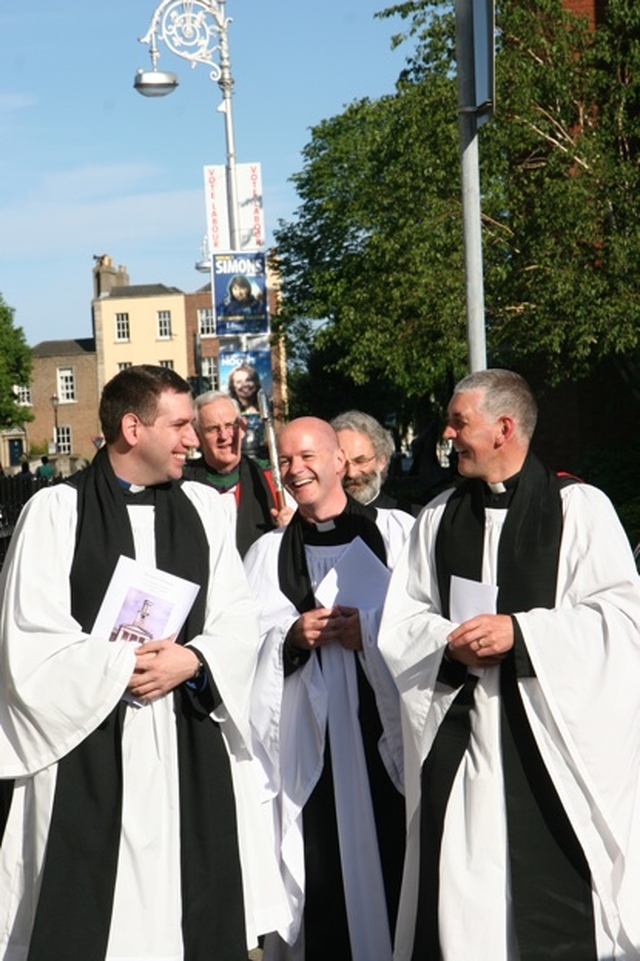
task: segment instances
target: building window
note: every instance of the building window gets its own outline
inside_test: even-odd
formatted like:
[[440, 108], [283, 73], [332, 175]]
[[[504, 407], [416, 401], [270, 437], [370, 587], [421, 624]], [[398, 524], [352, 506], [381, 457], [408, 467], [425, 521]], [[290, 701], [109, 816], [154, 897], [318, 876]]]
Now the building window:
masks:
[[71, 367], [62, 367], [57, 369], [57, 393], [60, 403], [75, 402], [76, 398], [74, 369]]
[[115, 317], [115, 323], [116, 327], [115, 332], [116, 341], [125, 342], [130, 340], [130, 326], [128, 313], [117, 313]]
[[213, 308], [197, 309], [198, 330], [201, 336], [208, 336], [215, 335], [215, 324]]
[[207, 380], [209, 384], [208, 389], [215, 390], [219, 389], [218, 368], [217, 359], [214, 357], [208, 357], [206, 358], [202, 358], [201, 365], [203, 379]]
[[55, 430], [55, 436], [56, 452], [63, 454], [71, 454], [72, 450], [71, 435], [71, 427], [67, 425], [59, 425]]
[[174, 368], [174, 361], [172, 360], [160, 360], [159, 363], [160, 366], [169, 369], [173, 370]]
[[157, 312], [157, 330], [159, 339], [167, 339], [171, 337], [171, 312], [167, 310], [162, 310]]
[[117, 367], [118, 371], [122, 371], [132, 367], [132, 362], [118, 362]]
[[28, 386], [15, 385], [13, 389], [18, 404], [22, 406], [31, 406], [32, 403], [30, 387]]

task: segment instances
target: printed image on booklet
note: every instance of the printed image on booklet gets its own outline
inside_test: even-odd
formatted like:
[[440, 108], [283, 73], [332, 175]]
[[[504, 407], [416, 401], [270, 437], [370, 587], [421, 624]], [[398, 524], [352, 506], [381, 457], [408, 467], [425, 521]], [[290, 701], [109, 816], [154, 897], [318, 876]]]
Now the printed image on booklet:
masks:
[[121, 555], [115, 569], [91, 633], [114, 641], [123, 640], [138, 643], [175, 637], [180, 630], [192, 606], [199, 589], [199, 585], [158, 569], [146, 567], [135, 560]]

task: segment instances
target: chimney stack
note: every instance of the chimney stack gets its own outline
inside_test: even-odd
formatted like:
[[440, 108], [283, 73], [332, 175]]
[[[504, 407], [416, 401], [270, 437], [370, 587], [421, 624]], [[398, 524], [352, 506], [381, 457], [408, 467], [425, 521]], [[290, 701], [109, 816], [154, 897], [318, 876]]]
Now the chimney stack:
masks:
[[122, 287], [129, 286], [130, 280], [126, 267], [120, 265], [116, 271], [111, 258], [107, 253], [102, 255], [94, 255], [95, 265], [93, 269], [93, 276], [94, 298], [95, 300], [115, 287]]

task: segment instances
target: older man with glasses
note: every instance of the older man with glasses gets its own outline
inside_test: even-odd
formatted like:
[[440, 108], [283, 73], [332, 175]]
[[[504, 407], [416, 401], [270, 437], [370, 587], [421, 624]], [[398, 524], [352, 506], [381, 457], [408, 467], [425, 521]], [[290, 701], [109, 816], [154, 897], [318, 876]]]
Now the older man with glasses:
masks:
[[235, 518], [236, 544], [241, 556], [245, 555], [250, 546], [263, 534], [277, 527], [286, 524], [292, 513], [291, 508], [286, 506], [279, 511], [276, 507], [275, 493], [270, 471], [262, 469], [260, 465], [242, 453], [242, 442], [248, 427], [236, 401], [224, 392], [209, 391], [198, 396], [195, 401], [195, 426], [201, 446], [202, 460], [190, 463], [185, 469], [185, 477], [211, 485], [224, 496]]

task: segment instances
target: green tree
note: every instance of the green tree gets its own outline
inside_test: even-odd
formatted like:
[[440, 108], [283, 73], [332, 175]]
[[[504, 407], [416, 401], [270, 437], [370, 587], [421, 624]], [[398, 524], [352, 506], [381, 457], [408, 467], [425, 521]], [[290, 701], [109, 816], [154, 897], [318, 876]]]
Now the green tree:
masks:
[[[498, 9], [498, 116], [486, 129], [485, 148], [487, 176], [485, 247], [488, 319], [491, 345], [495, 359], [540, 361], [553, 381], [586, 375], [604, 358], [636, 350], [640, 328], [640, 301], [636, 279], [640, 265], [638, 163], [624, 145], [637, 129], [640, 88], [637, 51], [640, 39], [640, 17], [625, 0], [609, 0], [607, 22], [592, 35], [585, 21], [563, 10], [560, 0], [542, 0], [524, 5], [509, 1]], [[629, 68], [636, 77], [634, 90]]]
[[336, 367], [358, 385], [374, 378], [391, 382], [410, 395], [421, 395], [446, 375], [452, 357], [464, 363], [464, 287], [459, 230], [459, 198], [450, 168], [457, 163], [456, 127], [447, 122], [447, 102], [451, 102], [451, 81], [445, 76], [427, 90], [413, 83], [402, 84], [397, 94], [374, 102], [365, 99], [349, 106], [342, 115], [323, 122], [313, 130], [311, 142], [304, 151], [305, 169], [293, 178], [302, 201], [293, 223], [281, 226], [276, 238], [279, 265], [283, 278], [283, 318], [296, 349], [296, 341], [307, 349], [309, 330], [299, 318], [322, 320], [312, 339], [317, 346], [339, 356]]
[[[606, 22], [591, 33], [585, 21], [565, 11], [560, 0], [497, 0], [497, 114], [480, 132], [487, 338], [490, 363], [541, 369], [551, 383], [585, 375], [604, 358], [637, 356], [640, 330], [640, 166], [637, 161], [640, 123], [640, 6], [625, 0], [608, 0]], [[355, 102], [341, 114], [313, 128], [302, 171], [293, 177], [301, 202], [292, 222], [281, 224], [276, 240], [284, 293], [283, 322], [293, 344], [314, 345], [340, 358], [331, 365], [357, 383], [378, 379], [419, 398], [466, 370], [466, 341], [453, 20], [451, 4], [420, 0], [395, 5], [381, 15], [403, 17], [407, 30], [392, 41], [414, 45], [394, 95]]]
[[31, 351], [26, 342], [22, 328], [14, 327], [14, 310], [8, 306], [0, 294], [0, 428], [5, 429], [21, 425], [33, 418], [27, 407], [19, 405], [15, 391], [16, 386], [28, 387], [30, 382], [32, 361], [31, 360]]

